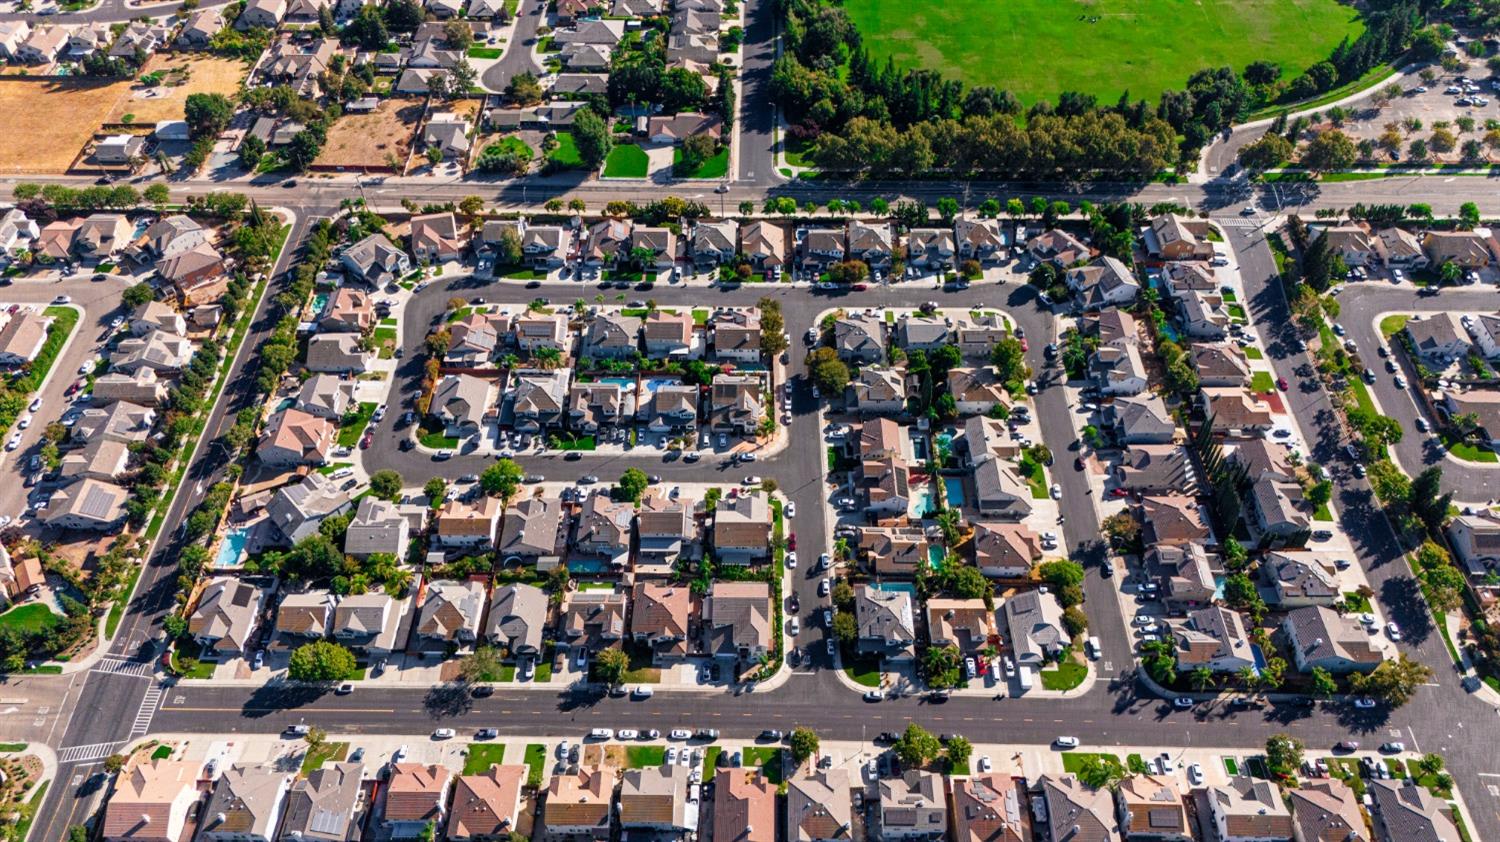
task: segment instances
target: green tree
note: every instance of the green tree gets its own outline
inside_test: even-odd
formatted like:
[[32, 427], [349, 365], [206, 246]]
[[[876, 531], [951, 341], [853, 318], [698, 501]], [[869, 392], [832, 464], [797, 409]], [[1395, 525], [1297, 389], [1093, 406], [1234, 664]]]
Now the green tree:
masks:
[[1214, 671], [1206, 666], [1200, 666], [1192, 671], [1189, 675], [1189, 680], [1194, 690], [1198, 692], [1202, 692], [1215, 684], [1217, 679]]
[[1329, 129], [1317, 135], [1305, 148], [1302, 157], [1302, 164], [1311, 171], [1321, 173], [1346, 169], [1353, 165], [1358, 157], [1358, 151], [1354, 142], [1343, 132], [1337, 129]]
[[956, 646], [929, 646], [923, 654], [921, 663], [923, 680], [933, 689], [948, 689], [958, 685], [962, 677], [960, 670], [961, 656]]
[[158, 207], [165, 205], [170, 201], [170, 191], [167, 185], [159, 182], [148, 185], [143, 191], [142, 195], [149, 202]]
[[303, 736], [303, 741], [307, 745], [309, 754], [316, 752], [320, 749], [327, 743], [327, 730], [319, 726], [314, 725], [309, 727]]
[[1307, 501], [1316, 508], [1325, 505], [1331, 500], [1332, 490], [1332, 483], [1328, 480], [1323, 480], [1312, 485], [1308, 488], [1305, 496]]
[[1460, 206], [1459, 215], [1460, 227], [1466, 230], [1471, 230], [1478, 226], [1481, 217], [1479, 208], [1475, 202], [1470, 201], [1464, 203]]
[[349, 649], [333, 641], [320, 640], [305, 644], [295, 649], [290, 657], [288, 675], [292, 680], [305, 681], [335, 681], [348, 679], [357, 669], [355, 656]]
[[506, 94], [519, 105], [528, 106], [540, 103], [543, 98], [543, 90], [535, 75], [529, 72], [524, 72], [514, 75], [506, 86]]
[[390, 41], [389, 30], [378, 6], [366, 5], [360, 7], [353, 20], [345, 27], [343, 35], [346, 40], [352, 41], [367, 51], [381, 51]]
[[1007, 384], [1023, 381], [1030, 376], [1030, 371], [1024, 360], [1024, 351], [1019, 340], [1008, 337], [997, 342], [993, 347], [990, 355], [992, 363], [995, 367], [997, 376], [1001, 382]]
[[1111, 755], [1092, 754], [1084, 757], [1079, 766], [1078, 777], [1079, 781], [1097, 789], [1113, 789], [1123, 781], [1125, 773], [1117, 758]]
[[370, 490], [377, 498], [394, 502], [400, 498], [403, 486], [403, 480], [398, 472], [388, 469], [383, 469], [372, 474], [369, 481]]
[[124, 766], [128, 758], [124, 755], [120, 754], [112, 754], [105, 758], [104, 765], [105, 770], [110, 774], [117, 774]]
[[606, 648], [596, 654], [593, 666], [593, 673], [594, 679], [608, 686], [617, 686], [622, 683], [629, 668], [629, 657], [622, 649]]
[[499, 680], [502, 667], [501, 653], [491, 646], [479, 646], [472, 652], [459, 660], [460, 677], [467, 683], [475, 683]]
[[1422, 522], [1430, 534], [1435, 534], [1440, 531], [1447, 518], [1453, 497], [1451, 493], [1442, 493], [1442, 469], [1436, 465], [1424, 470], [1412, 480], [1410, 496], [1410, 506], [1413, 512]]
[[811, 378], [816, 386], [825, 394], [832, 396], [841, 395], [848, 384], [850, 377], [848, 366], [840, 359], [835, 348], [821, 347], [810, 352], [807, 358], [807, 367]]
[[1303, 761], [1304, 746], [1302, 742], [1286, 734], [1275, 734], [1267, 739], [1265, 753], [1267, 766], [1272, 775], [1282, 781], [1294, 777]]
[[820, 744], [817, 734], [809, 728], [798, 726], [792, 730], [788, 738], [788, 743], [794, 762], [799, 766], [817, 752]]
[[961, 736], [954, 736], [947, 741], [944, 751], [950, 771], [966, 768], [972, 755], [972, 745], [969, 740]]
[[633, 502], [638, 502], [649, 484], [649, 478], [644, 472], [637, 468], [627, 468], [621, 476], [615, 489], [617, 499]]
[[423, 491], [428, 499], [430, 508], [437, 509], [441, 507], [445, 501], [448, 487], [447, 480], [441, 477], [433, 477], [424, 484]]
[[122, 294], [123, 303], [128, 307], [135, 309], [148, 302], [154, 300], [155, 294], [151, 286], [147, 283], [139, 283], [127, 288]]
[[857, 623], [853, 614], [847, 611], [839, 611], [834, 616], [832, 629], [835, 637], [841, 645], [848, 646], [852, 645], [857, 641], [858, 631]]
[[1332, 674], [1322, 667], [1314, 667], [1311, 672], [1311, 680], [1314, 695], [1321, 698], [1331, 698], [1338, 690], [1338, 685]]
[[575, 116], [572, 134], [580, 157], [586, 168], [593, 169], [601, 165], [609, 153], [612, 141], [608, 126], [592, 109], [583, 109]]
[[515, 462], [509, 459], [501, 459], [487, 467], [480, 475], [480, 486], [487, 495], [508, 499], [514, 495], [524, 477], [522, 470]]
[[759, 300], [757, 306], [761, 314], [761, 344], [763, 353], [770, 357], [777, 355], [788, 348], [784, 319], [779, 302], [769, 297], [764, 297]]
[[467, 21], [456, 19], [450, 19], [443, 24], [444, 37], [450, 49], [461, 52], [466, 51], [474, 43], [473, 30]]
[[1393, 708], [1402, 706], [1409, 700], [1416, 689], [1432, 679], [1433, 672], [1426, 664], [1409, 659], [1405, 653], [1400, 653], [1395, 660], [1385, 660], [1369, 673], [1352, 672], [1349, 677], [1350, 691], [1357, 695], [1366, 695], [1384, 701]]
[[893, 747], [894, 752], [904, 765], [912, 767], [919, 767], [936, 758], [942, 752], [942, 746], [937, 737], [916, 723], [910, 723]]
[[194, 93], [187, 96], [184, 103], [185, 120], [188, 124], [190, 137], [195, 140], [215, 137], [227, 127], [234, 115], [235, 109], [233, 104], [225, 95], [214, 93]]

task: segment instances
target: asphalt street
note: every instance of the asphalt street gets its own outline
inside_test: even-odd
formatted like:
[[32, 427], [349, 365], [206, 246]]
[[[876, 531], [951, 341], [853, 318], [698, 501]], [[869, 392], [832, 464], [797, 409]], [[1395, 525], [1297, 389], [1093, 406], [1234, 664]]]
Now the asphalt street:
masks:
[[773, 184], [784, 180], [775, 170], [775, 128], [778, 118], [778, 110], [771, 93], [771, 69], [780, 48], [776, 10], [778, 4], [772, 0], [747, 0], [740, 5], [744, 23], [744, 40], [741, 46], [741, 94], [738, 111], [738, 168], [735, 175], [735, 181], [753, 184]]
[[505, 50], [500, 60], [485, 70], [482, 81], [487, 89], [495, 91], [504, 91], [511, 78], [522, 73], [541, 74], [541, 69], [533, 59], [533, 48], [537, 40], [537, 31], [544, 22], [547, 3], [543, 0], [523, 0], [517, 11], [517, 20]]

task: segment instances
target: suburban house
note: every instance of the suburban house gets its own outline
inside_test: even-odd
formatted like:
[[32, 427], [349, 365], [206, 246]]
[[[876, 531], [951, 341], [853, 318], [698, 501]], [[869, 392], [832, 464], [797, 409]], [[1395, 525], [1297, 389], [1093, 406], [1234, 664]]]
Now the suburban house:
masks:
[[523, 808], [522, 790], [529, 772], [528, 766], [522, 763], [492, 765], [483, 773], [474, 775], [468, 774], [457, 776], [446, 826], [446, 838], [452, 842], [466, 841], [483, 842], [508, 838], [519, 825]]
[[260, 28], [274, 30], [285, 16], [287, 9], [287, 0], [250, 0], [235, 22], [235, 29], [246, 30], [253, 28]]
[[473, 312], [448, 324], [450, 342], [444, 361], [450, 365], [473, 368], [482, 368], [488, 365], [500, 344], [500, 336], [507, 331], [499, 324], [499, 320], [484, 313]]
[[30, 310], [22, 310], [10, 318], [0, 329], [0, 364], [13, 367], [23, 365], [35, 359], [45, 343], [49, 326], [52, 322], [51, 318], [39, 314]]
[[566, 316], [560, 313], [521, 313], [512, 320], [511, 331], [514, 342], [522, 352], [533, 354], [544, 348], [549, 348], [565, 354], [571, 346], [573, 336]]
[[690, 258], [696, 266], [709, 268], [727, 264], [737, 255], [740, 229], [739, 223], [732, 221], [711, 222], [707, 221], [699, 221], [693, 226], [691, 239]]
[[615, 766], [593, 766], [583, 768], [579, 771], [552, 776], [545, 790], [546, 795], [542, 809], [541, 823], [546, 832], [556, 838], [596, 840], [608, 840], [611, 828], [612, 807], [615, 784]]
[[1026, 248], [1032, 259], [1039, 263], [1050, 262], [1059, 267], [1065, 269], [1089, 258], [1091, 251], [1088, 246], [1071, 234], [1060, 229], [1050, 229], [1027, 241]]
[[373, 305], [369, 294], [363, 290], [351, 287], [338, 287], [330, 297], [320, 323], [320, 329], [339, 332], [365, 333], [374, 327], [376, 318]]
[[797, 229], [796, 235], [798, 259], [802, 272], [816, 274], [824, 271], [832, 265], [844, 261], [846, 254], [845, 232], [838, 229], [816, 228]]
[[620, 647], [627, 630], [628, 597], [623, 591], [580, 591], [568, 594], [561, 613], [560, 642], [578, 651], [594, 654], [604, 649]]
[[1201, 386], [1236, 388], [1244, 388], [1250, 383], [1251, 375], [1245, 352], [1236, 344], [1225, 342], [1211, 343], [1194, 343], [1189, 348], [1189, 358]]
[[1400, 840], [1422, 840], [1426, 842], [1448, 842], [1462, 839], [1455, 822], [1454, 811], [1447, 801], [1434, 795], [1425, 787], [1413, 781], [1396, 779], [1378, 780], [1369, 781], [1367, 788], [1376, 808], [1372, 812], [1380, 834], [1377, 838], [1389, 842]]
[[1127, 342], [1100, 346], [1088, 360], [1089, 377], [1098, 386], [1101, 393], [1108, 395], [1136, 395], [1145, 391], [1148, 384], [1146, 368], [1136, 344]]
[[919, 569], [930, 563], [930, 552], [939, 547], [929, 540], [924, 530], [918, 527], [892, 527], [864, 526], [858, 528], [858, 553], [866, 568], [882, 575], [914, 577]]
[[1155, 842], [1193, 842], [1193, 827], [1176, 781], [1168, 777], [1146, 774], [1130, 776], [1121, 782], [1116, 793], [1123, 838], [1129, 840], [1151, 840]]
[[203, 650], [227, 657], [248, 654], [248, 647], [253, 641], [265, 598], [264, 591], [252, 584], [230, 577], [219, 577], [209, 581], [201, 593], [196, 606], [189, 618], [188, 631]]
[[[744, 669], [756, 664], [773, 649], [770, 586], [763, 582], [716, 581], [712, 586], [703, 604], [701, 627], [704, 653], [732, 668]], [[731, 674], [739, 671], [731, 668]]]
[[1251, 437], [1270, 430], [1274, 423], [1274, 415], [1267, 400], [1239, 388], [1202, 387], [1199, 394], [1199, 409], [1212, 420], [1212, 429], [1217, 435]]
[[700, 791], [690, 778], [693, 773], [686, 765], [672, 764], [628, 769], [623, 773], [618, 802], [618, 813], [622, 838], [636, 838], [640, 836], [659, 835], [663, 838], [692, 838], [698, 830], [700, 799], [689, 794]]
[[1500, 563], [1500, 519], [1482, 509], [1473, 514], [1462, 514], [1451, 519], [1447, 528], [1449, 543], [1455, 555], [1471, 576], [1484, 577]]
[[421, 525], [425, 525], [427, 507], [405, 507], [371, 495], [361, 497], [354, 516], [346, 529], [344, 550], [348, 554], [362, 560], [376, 553], [387, 553], [399, 559], [406, 552], [414, 526], [408, 512], [414, 508]]
[[[130, 403], [146, 407], [154, 407], [166, 400], [168, 391], [166, 382], [150, 367], [142, 367], [132, 374], [113, 372], [95, 378], [93, 393], [95, 404], [107, 405], [116, 402]], [[4, 359], [5, 331], [0, 330], [0, 360]]]
[[177, 842], [181, 839], [190, 810], [198, 801], [197, 778], [201, 763], [156, 758], [148, 761], [136, 762], [117, 777], [102, 819], [101, 835], [104, 842]]
[[851, 379], [849, 387], [852, 397], [852, 405], [861, 414], [899, 414], [906, 409], [907, 391], [905, 378], [901, 370], [874, 365], [860, 367], [857, 374]]
[[428, 765], [417, 763], [392, 763], [390, 769], [380, 827], [392, 839], [411, 839], [421, 837], [429, 826], [442, 827], [448, 814], [451, 794], [450, 785], [454, 773], [446, 767], [438, 764]]
[[568, 383], [571, 371], [564, 369], [549, 371], [536, 371], [526, 370], [513, 372], [512, 385], [506, 399], [510, 402], [514, 428], [519, 431], [532, 433], [561, 426], [564, 415]]
[[1432, 313], [1419, 320], [1410, 320], [1405, 324], [1404, 332], [1420, 362], [1432, 369], [1440, 371], [1467, 354], [1471, 347], [1468, 333], [1456, 314], [1449, 312]]
[[1009, 407], [1010, 399], [1009, 394], [993, 368], [988, 365], [975, 368], [954, 367], [948, 371], [947, 380], [949, 394], [954, 398], [959, 415], [987, 415], [997, 407]]
[[944, 271], [953, 269], [956, 250], [954, 233], [952, 229], [932, 228], [913, 228], [907, 234], [907, 258], [909, 265], [936, 271]]
[[567, 550], [567, 537], [569, 533], [569, 521], [561, 501], [556, 498], [533, 497], [519, 501], [508, 508], [505, 513], [497, 557], [503, 565], [534, 564], [540, 570], [550, 571], [555, 568]]
[[107, 213], [96, 213], [86, 217], [73, 238], [72, 247], [81, 260], [105, 261], [116, 256], [129, 245], [134, 229], [128, 219], [123, 214]]
[[279, 838], [288, 842], [341, 842], [354, 839], [362, 825], [367, 805], [361, 781], [363, 764], [358, 762], [330, 762], [294, 780], [288, 793], [286, 815]]
[[270, 466], [288, 468], [304, 465], [323, 465], [336, 440], [337, 426], [330, 419], [313, 415], [294, 408], [286, 408], [272, 415], [257, 447], [257, 455], [262, 462]]
[[753, 268], [760, 273], [784, 267], [787, 260], [787, 233], [784, 227], [771, 222], [757, 221], [746, 225], [741, 229], [739, 250], [750, 262]]
[[908, 768], [898, 777], [881, 778], [878, 782], [878, 802], [875, 831], [880, 839], [933, 842], [945, 839], [948, 827], [947, 799], [944, 778], [934, 772]]
[[586, 434], [595, 434], [600, 428], [615, 425], [626, 413], [626, 396], [620, 384], [600, 382], [575, 382], [568, 389], [567, 428]]
[[854, 612], [858, 630], [857, 644], [860, 653], [876, 655], [890, 662], [909, 662], [915, 657], [916, 630], [914, 600], [909, 592], [898, 590], [881, 590], [869, 585], [861, 584], [854, 587]]
[[1345, 782], [1336, 778], [1309, 780], [1286, 792], [1294, 823], [1294, 838], [1300, 842], [1322, 842], [1327, 839], [1336, 842], [1372, 842], [1373, 837], [1367, 824], [1361, 800]]
[[628, 564], [635, 513], [634, 504], [628, 501], [615, 501], [607, 491], [599, 491], [587, 496], [580, 509], [571, 546], [579, 556], [599, 555], [612, 570], [621, 570]]
[[313, 590], [300, 593], [289, 593], [284, 595], [277, 609], [275, 633], [271, 643], [274, 648], [291, 649], [306, 643], [321, 639], [326, 636], [331, 620], [335, 599], [331, 593], [325, 590]]
[[975, 566], [986, 576], [992, 578], [1021, 578], [1027, 576], [1033, 564], [1042, 558], [1042, 544], [1040, 536], [1022, 524], [979, 521], [973, 524], [974, 534], [972, 544]]
[[1086, 310], [1097, 310], [1112, 306], [1127, 304], [1134, 301], [1141, 288], [1130, 269], [1119, 260], [1111, 256], [1103, 256], [1087, 265], [1069, 269], [1065, 276], [1066, 284], [1075, 293], [1077, 305]]
[[853, 842], [852, 830], [853, 808], [850, 794], [852, 785], [849, 769], [842, 767], [816, 769], [804, 764], [787, 782], [784, 842]]
[[649, 359], [678, 359], [697, 356], [694, 340], [694, 322], [690, 313], [677, 313], [655, 310], [647, 314], [642, 329], [642, 334], [646, 355]]
[[1158, 494], [1174, 493], [1183, 494], [1194, 492], [1198, 486], [1190, 452], [1183, 446], [1172, 444], [1142, 444], [1125, 447], [1113, 472], [1118, 487], [1129, 491]]
[[410, 221], [410, 232], [412, 251], [417, 260], [426, 263], [437, 263], [460, 259], [468, 242], [465, 233], [452, 212], [443, 212], [412, 217]]
[[1489, 266], [1493, 257], [1486, 237], [1475, 231], [1432, 231], [1427, 233], [1423, 241], [1423, 246], [1430, 265], [1437, 267], [1449, 262], [1454, 263], [1464, 269], [1475, 269]]
[[414, 627], [414, 644], [426, 650], [441, 650], [453, 644], [463, 649], [473, 645], [479, 637], [481, 617], [486, 603], [485, 585], [478, 581], [435, 580], [424, 583], [425, 597], [421, 603]]
[[411, 271], [411, 264], [406, 252], [393, 244], [382, 234], [376, 233], [368, 236], [346, 249], [340, 259], [341, 263], [352, 277], [379, 289], [398, 280]]
[[486, 423], [497, 417], [498, 411], [492, 399], [490, 382], [467, 374], [445, 375], [434, 389], [429, 408], [430, 413], [444, 425], [446, 434], [461, 438], [477, 435]]
[[1331, 607], [1342, 599], [1337, 576], [1337, 562], [1321, 553], [1309, 552], [1286, 552], [1278, 551], [1267, 554], [1258, 568], [1274, 594], [1273, 604], [1286, 609], [1316, 605]]
[[383, 593], [356, 594], [341, 597], [335, 607], [329, 635], [334, 640], [372, 659], [386, 659], [397, 647], [397, 634], [403, 610], [402, 603]]
[[770, 554], [771, 522], [770, 508], [765, 496], [757, 491], [731, 498], [721, 499], [714, 512], [713, 537], [715, 556], [722, 563], [747, 565], [768, 558]]
[[1147, 547], [1160, 544], [1177, 545], [1189, 543], [1200, 543], [1211, 546], [1215, 543], [1214, 536], [1202, 509], [1195, 498], [1176, 494], [1145, 495], [1140, 499], [1139, 518], [1143, 522], [1142, 537]]
[[975, 497], [972, 504], [982, 516], [1018, 521], [1028, 516], [1033, 509], [1031, 489], [1012, 464], [995, 456], [987, 454], [972, 466]]
[[1340, 615], [1330, 608], [1318, 605], [1293, 609], [1283, 621], [1283, 628], [1294, 653], [1296, 665], [1301, 672], [1310, 672], [1315, 667], [1320, 667], [1335, 675], [1374, 670], [1385, 659], [1378, 643], [1374, 642], [1356, 617]]
[[1212, 604], [1218, 597], [1219, 586], [1214, 576], [1207, 551], [1201, 543], [1189, 542], [1178, 544], [1161, 544], [1150, 547], [1144, 558], [1146, 568], [1151, 579], [1158, 583], [1164, 605], [1171, 611], [1183, 613]]
[[883, 362], [886, 358], [885, 324], [878, 315], [861, 312], [856, 312], [837, 319], [834, 324], [834, 346], [840, 358], [846, 361], [866, 363]]
[[123, 526], [126, 519], [125, 505], [131, 495], [127, 489], [107, 481], [89, 478], [55, 491], [41, 518], [47, 525], [58, 529], [112, 532]]
[[352, 507], [352, 498], [349, 492], [340, 488], [338, 482], [323, 474], [313, 472], [276, 490], [266, 505], [267, 517], [287, 546], [295, 545], [304, 539], [318, 533], [321, 525], [327, 518], [343, 514]]
[[1038, 818], [1048, 831], [1048, 838], [1054, 840], [1098, 840], [1105, 842], [1120, 839], [1120, 827], [1113, 796], [1109, 788], [1095, 788], [1082, 783], [1072, 774], [1055, 775], [1048, 773], [1039, 778], [1040, 799], [1045, 809], [1037, 812]]
[[956, 777], [950, 780], [951, 800], [950, 821], [953, 829], [952, 838], [955, 842], [1028, 842], [1032, 837], [1032, 825], [1025, 779], [1001, 773], [982, 773], [968, 777]]
[[1051, 594], [1045, 594], [1038, 590], [1027, 590], [1007, 599], [1003, 606], [1011, 650], [1017, 663], [1026, 666], [1040, 666], [1058, 656], [1070, 644], [1070, 637], [1062, 625], [1062, 609]]
[[718, 777], [714, 784], [712, 819], [713, 825], [712, 838], [724, 842], [776, 842], [777, 828], [777, 787], [761, 771], [746, 772], [742, 770]]
[[991, 219], [960, 219], [955, 221], [954, 230], [957, 257], [960, 261], [974, 259], [983, 264], [991, 264], [999, 261], [1009, 244], [1007, 238], [1001, 229], [998, 221]]
[[906, 314], [898, 318], [894, 330], [898, 343], [908, 351], [919, 350], [930, 353], [940, 347], [952, 344], [953, 336], [950, 326], [945, 318], [933, 315]]
[[633, 586], [631, 604], [630, 635], [632, 639], [649, 647], [656, 663], [681, 660], [687, 655], [694, 601], [690, 589], [680, 584], [667, 584], [639, 581]]
[[1201, 668], [1223, 673], [1235, 673], [1246, 668], [1257, 668], [1257, 660], [1240, 616], [1236, 611], [1220, 606], [1209, 606], [1191, 612], [1185, 623], [1175, 627], [1173, 633], [1179, 669], [1188, 672]]
[[499, 648], [513, 658], [539, 659], [542, 655], [545, 628], [549, 620], [550, 606], [547, 594], [535, 586], [522, 583], [511, 583], [494, 589], [491, 595], [484, 636], [491, 645]]
[[1174, 261], [1209, 260], [1214, 256], [1213, 244], [1207, 239], [1208, 222], [1192, 222], [1174, 213], [1167, 213], [1154, 218], [1149, 227], [1145, 229], [1143, 238], [1147, 253], [1155, 258]]
[[447, 548], [477, 548], [484, 549], [494, 546], [498, 536], [503, 504], [498, 498], [483, 496], [471, 501], [456, 499], [446, 500], [434, 515], [431, 543], [436, 547]]
[[216, 781], [202, 813], [195, 838], [201, 842], [273, 842], [286, 806], [286, 795], [293, 776], [270, 765], [235, 764], [223, 772]]
[[161, 375], [174, 375], [179, 373], [190, 363], [195, 351], [194, 345], [187, 338], [158, 330], [153, 330], [144, 337], [130, 337], [119, 341], [110, 359], [111, 369], [129, 374], [143, 367], [151, 368]]
[[763, 393], [765, 380], [761, 374], [714, 374], [710, 389], [709, 425], [712, 432], [742, 435], [752, 435], [756, 433], [767, 415], [766, 398]]
[[[742, 311], [717, 314], [713, 321], [713, 338], [714, 354], [717, 359], [749, 363], [759, 362], [761, 358], [761, 324], [758, 314]], [[678, 318], [690, 318], [686, 313]]]
[[342, 333], [314, 335], [307, 343], [306, 354], [306, 368], [311, 372], [345, 373], [352, 374], [362, 372], [367, 368], [368, 356], [361, 346], [361, 339], [354, 334]]
[[925, 605], [929, 639], [932, 646], [954, 646], [965, 656], [977, 655], [991, 643], [991, 639], [998, 636], [995, 610], [986, 608], [983, 599], [956, 599], [935, 597], [927, 600]]
[[600, 359], [624, 359], [637, 355], [639, 351], [639, 335], [642, 323], [640, 318], [616, 313], [602, 313], [591, 318], [582, 338], [582, 343], [579, 353], [581, 357]]
[[1294, 829], [1290, 811], [1274, 782], [1237, 775], [1230, 778], [1227, 784], [1208, 788], [1207, 798], [1212, 821], [1221, 842], [1264, 842], [1268, 840], [1289, 840], [1293, 838]]

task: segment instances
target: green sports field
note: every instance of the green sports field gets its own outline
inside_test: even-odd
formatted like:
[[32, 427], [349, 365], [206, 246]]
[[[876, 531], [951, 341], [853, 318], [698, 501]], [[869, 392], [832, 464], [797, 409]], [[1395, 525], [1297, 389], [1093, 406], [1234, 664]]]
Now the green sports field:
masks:
[[1192, 72], [1226, 64], [1240, 71], [1251, 62], [1264, 59], [1280, 63], [1287, 79], [1326, 57], [1345, 35], [1355, 38], [1364, 28], [1355, 10], [1332, 0], [1007, 0], [844, 0], [844, 4], [876, 59], [893, 56], [900, 66], [931, 68], [969, 84], [1008, 89], [1026, 104], [1069, 90], [1092, 93], [1111, 105], [1127, 88], [1133, 98], [1155, 99], [1162, 90], [1182, 88]]

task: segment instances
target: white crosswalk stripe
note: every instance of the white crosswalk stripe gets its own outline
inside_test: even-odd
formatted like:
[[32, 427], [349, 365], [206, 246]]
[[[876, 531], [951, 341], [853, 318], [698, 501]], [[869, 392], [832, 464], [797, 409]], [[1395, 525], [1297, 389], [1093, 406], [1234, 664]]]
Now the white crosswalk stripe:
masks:
[[133, 661], [107, 657], [101, 659], [92, 671], [113, 674], [120, 674], [141, 677], [151, 677], [153, 665], [148, 662]]
[[142, 701], [130, 733], [130, 739], [145, 735], [148, 731], [163, 695], [163, 689], [159, 683], [153, 683], [148, 689]]
[[64, 763], [87, 762], [105, 758], [112, 754], [118, 743], [114, 742], [92, 744], [68, 747], [61, 749], [59, 753], [59, 762]]

